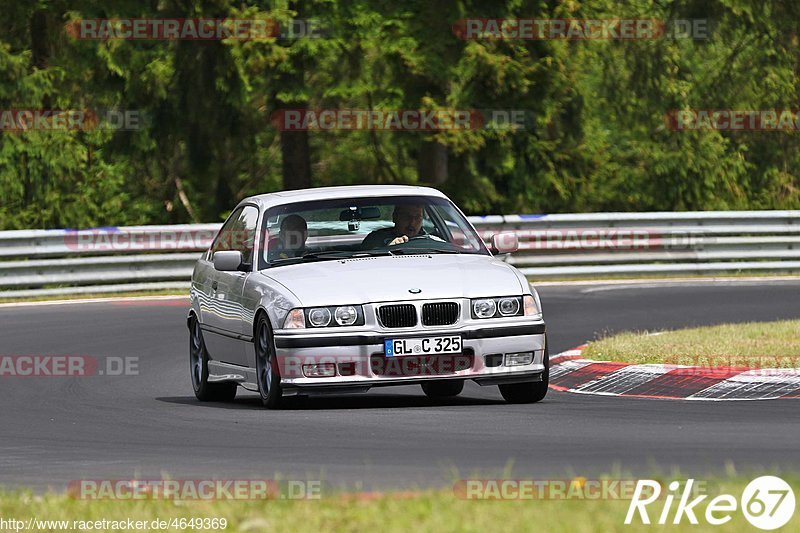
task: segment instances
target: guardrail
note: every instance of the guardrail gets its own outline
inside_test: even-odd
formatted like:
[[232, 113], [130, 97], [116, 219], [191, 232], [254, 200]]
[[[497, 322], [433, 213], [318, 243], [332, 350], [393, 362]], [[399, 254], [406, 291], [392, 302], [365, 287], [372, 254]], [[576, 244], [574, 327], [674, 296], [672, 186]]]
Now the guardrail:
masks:
[[[564, 278], [681, 275], [712, 275], [743, 272], [800, 273], [800, 211], [732, 211], [728, 212], [672, 212], [486, 216], [469, 218], [487, 242], [494, 233], [511, 231], [517, 234], [521, 249], [505, 258], [533, 280]], [[200, 252], [208, 248], [220, 224], [138, 226], [84, 230], [28, 230], [0, 232], [0, 298], [187, 288], [193, 265]]]

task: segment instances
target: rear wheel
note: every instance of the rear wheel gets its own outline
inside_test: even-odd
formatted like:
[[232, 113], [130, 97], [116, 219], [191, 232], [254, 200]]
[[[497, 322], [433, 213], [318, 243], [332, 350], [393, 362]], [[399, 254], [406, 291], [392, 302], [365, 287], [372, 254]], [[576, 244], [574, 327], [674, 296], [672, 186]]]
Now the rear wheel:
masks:
[[208, 383], [208, 353], [205, 346], [198, 320], [193, 316], [190, 320], [190, 344], [189, 348], [191, 377], [194, 392], [198, 400], [223, 402], [233, 400], [237, 392], [237, 383]]
[[429, 398], [440, 398], [456, 396], [462, 392], [464, 385], [464, 381], [460, 380], [443, 380], [439, 381], [434, 381], [426, 382], [421, 385], [423, 391]]
[[544, 369], [541, 377], [541, 381], [502, 385], [499, 385], [500, 392], [503, 398], [509, 403], [521, 404], [526, 403], [533, 403], [541, 401], [547, 394], [549, 383], [549, 347], [545, 336], [545, 347], [543, 359]]
[[258, 321], [256, 329], [255, 345], [258, 388], [264, 406], [271, 409], [280, 408], [283, 400], [280, 382], [280, 374], [275, 353], [271, 329], [266, 315], [261, 315]]

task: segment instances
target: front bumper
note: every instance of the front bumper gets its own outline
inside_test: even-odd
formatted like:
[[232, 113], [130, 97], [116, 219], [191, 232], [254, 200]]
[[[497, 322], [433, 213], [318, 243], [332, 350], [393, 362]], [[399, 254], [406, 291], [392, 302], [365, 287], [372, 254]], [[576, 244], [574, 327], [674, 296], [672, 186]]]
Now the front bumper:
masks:
[[[439, 328], [397, 332], [385, 331], [350, 331], [333, 333], [303, 330], [276, 330], [275, 346], [284, 394], [318, 392], [361, 391], [378, 386], [414, 384], [432, 380], [459, 380], [470, 379], [482, 385], [492, 385], [540, 380], [544, 371], [545, 325], [543, 321], [527, 321], [480, 326], [471, 325], [458, 328]], [[384, 341], [390, 339], [417, 338], [460, 335], [462, 340], [462, 353], [455, 355], [441, 355], [388, 357], [384, 355]], [[506, 367], [505, 354], [531, 352], [533, 356], [531, 363]], [[321, 365], [335, 373], [329, 377], [308, 377], [307, 370], [312, 365]]]

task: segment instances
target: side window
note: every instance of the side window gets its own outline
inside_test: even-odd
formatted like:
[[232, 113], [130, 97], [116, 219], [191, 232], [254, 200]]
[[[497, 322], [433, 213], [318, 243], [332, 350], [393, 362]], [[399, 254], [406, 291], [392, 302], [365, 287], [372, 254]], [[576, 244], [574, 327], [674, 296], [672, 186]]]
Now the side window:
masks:
[[223, 226], [212, 245], [209, 259], [213, 261], [213, 256], [216, 251], [240, 251], [242, 254], [242, 259], [244, 263], [252, 264], [256, 235], [256, 227], [258, 216], [258, 209], [252, 206], [244, 206], [233, 213]]
[[230, 235], [234, 225], [241, 215], [243, 208], [241, 208], [234, 211], [228, 218], [219, 231], [212, 244], [210, 249], [209, 260], [213, 261], [214, 253], [218, 251], [227, 251], [232, 249], [230, 246]]
[[449, 242], [466, 250], [473, 251], [481, 249], [481, 244], [477, 240], [473, 232], [459, 223], [459, 219], [451, 208], [436, 205], [432, 207], [433, 212], [432, 215], [438, 221], [436, 231], [430, 232]]

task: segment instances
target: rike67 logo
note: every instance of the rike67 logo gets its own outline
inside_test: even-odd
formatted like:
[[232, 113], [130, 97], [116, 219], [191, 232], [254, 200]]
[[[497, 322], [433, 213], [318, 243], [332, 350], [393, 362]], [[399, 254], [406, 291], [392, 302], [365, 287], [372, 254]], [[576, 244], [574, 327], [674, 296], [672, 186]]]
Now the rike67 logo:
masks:
[[[733, 514], [740, 510], [751, 525], [763, 530], [774, 530], [787, 524], [794, 514], [796, 501], [794, 493], [790, 485], [781, 478], [773, 476], [763, 476], [753, 480], [746, 486], [739, 500], [731, 494], [721, 494], [704, 503], [708, 495], [700, 495], [692, 500], [694, 479], [688, 479], [682, 489], [680, 481], [673, 481], [668, 486], [668, 491], [663, 499], [664, 504], [658, 514], [658, 506], [653, 504], [662, 498], [662, 485], [654, 480], [638, 480], [624, 523], [629, 525], [635, 522], [637, 515], [642, 524], [651, 524], [651, 516], [648, 511], [653, 512], [652, 522], [662, 525], [669, 523], [676, 525], [681, 523], [684, 518], [691, 524], [698, 525], [698, 515], [711, 525], [721, 525], [730, 521]], [[673, 512], [673, 504], [677, 498], [678, 502]], [[705, 513], [701, 512], [703, 502], [705, 506]]]

